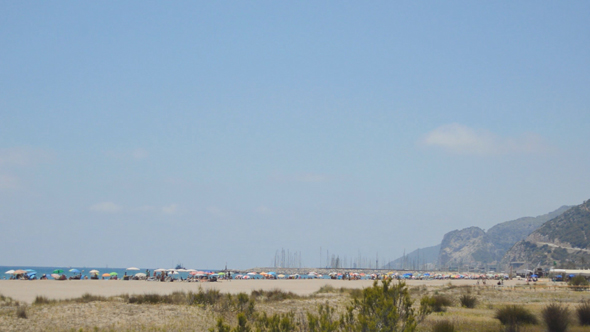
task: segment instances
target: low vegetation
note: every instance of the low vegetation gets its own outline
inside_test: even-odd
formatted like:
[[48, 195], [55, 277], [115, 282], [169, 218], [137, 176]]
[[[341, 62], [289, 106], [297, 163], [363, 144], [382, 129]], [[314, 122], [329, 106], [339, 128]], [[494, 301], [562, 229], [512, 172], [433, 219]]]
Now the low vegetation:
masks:
[[475, 308], [475, 307], [477, 303], [477, 298], [474, 296], [467, 294], [463, 294], [459, 299], [460, 302], [462, 307], [467, 308], [471, 308], [469, 309]]
[[590, 326], [590, 301], [583, 301], [576, 309], [576, 315], [578, 319], [578, 323], [582, 326]]
[[570, 324], [570, 314], [569, 309], [567, 306], [557, 303], [552, 303], [545, 307], [542, 311], [542, 317], [545, 324], [548, 332], [565, 332]]
[[522, 326], [532, 324], [538, 324], [538, 320], [536, 316], [528, 309], [522, 306], [516, 305], [509, 305], [502, 308], [496, 310], [495, 318], [498, 319], [505, 328], [505, 331], [510, 332], [514, 332], [519, 331]]

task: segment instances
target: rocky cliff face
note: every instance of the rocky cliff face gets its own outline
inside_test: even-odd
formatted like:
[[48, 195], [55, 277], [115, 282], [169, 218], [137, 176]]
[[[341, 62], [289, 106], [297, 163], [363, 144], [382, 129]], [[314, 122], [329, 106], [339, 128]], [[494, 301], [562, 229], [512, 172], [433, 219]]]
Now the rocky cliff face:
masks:
[[502, 265], [507, 267], [511, 264], [525, 263], [532, 267], [540, 266], [545, 268], [556, 267], [587, 267], [590, 262], [590, 199], [582, 204], [574, 207], [547, 222], [529, 235], [525, 239], [518, 242], [506, 253], [502, 260]]
[[558, 209], [550, 213], [536, 217], [526, 217], [498, 224], [491, 228], [486, 232], [477, 227], [472, 227], [461, 230], [456, 230], [445, 234], [442, 242], [438, 260], [439, 267], [445, 267], [463, 265], [479, 266], [487, 264], [495, 264], [501, 261], [504, 255], [514, 244], [523, 239], [543, 225], [547, 221], [560, 215], [571, 207], [563, 206]]
[[483, 262], [487, 263], [494, 258], [489, 254], [493, 251], [494, 247], [486, 234], [481, 228], [475, 227], [471, 227], [460, 230], [456, 230], [445, 234], [441, 246], [438, 263], [440, 267], [454, 266], [466, 264], [476, 264], [476, 262]]

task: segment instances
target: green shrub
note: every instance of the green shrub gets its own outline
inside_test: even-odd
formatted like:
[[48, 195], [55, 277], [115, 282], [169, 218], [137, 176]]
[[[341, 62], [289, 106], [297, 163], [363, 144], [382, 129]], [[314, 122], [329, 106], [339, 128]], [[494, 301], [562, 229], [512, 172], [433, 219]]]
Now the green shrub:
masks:
[[36, 296], [34, 302], [33, 300], [33, 305], [39, 305], [55, 303], [57, 301], [53, 300], [49, 300], [47, 297], [43, 296], [38, 296], [40, 295]]
[[538, 322], [537, 318], [527, 309], [521, 306], [514, 305], [511, 305], [498, 309], [497, 308], [494, 318], [498, 319], [505, 327], [506, 331], [511, 332], [519, 331], [520, 326], [530, 324], [537, 324]]
[[547, 328], [548, 332], [565, 332], [570, 324], [570, 316], [569, 309], [567, 306], [555, 303], [551, 303], [542, 310], [542, 314], [543, 320]]
[[583, 326], [587, 326], [590, 325], [590, 302], [588, 301], [584, 301], [583, 303], [576, 308], [576, 313], [578, 320], [579, 324]]
[[432, 331], [435, 332], [453, 332], [455, 331], [455, 327], [453, 323], [447, 320], [443, 320], [445, 321], [440, 321], [434, 324], [432, 328]]
[[589, 287], [589, 283], [584, 276], [579, 275], [572, 278], [570, 279], [568, 283], [571, 288], [575, 290], [579, 290], [579, 291], [588, 289]]
[[436, 294], [430, 297], [426, 296], [422, 299], [421, 303], [428, 306], [433, 312], [442, 312], [446, 311], [446, 307], [452, 305], [452, 301], [448, 296], [440, 294]]
[[477, 304], [477, 300], [475, 296], [467, 295], [469, 294], [463, 294], [459, 299], [462, 307], [469, 308], [475, 308], [476, 304]]
[[286, 292], [282, 290], [278, 289], [268, 290], [270, 291], [260, 290], [252, 290], [251, 297], [257, 300], [260, 298], [266, 301], [271, 302], [282, 301], [288, 299], [296, 299], [300, 298], [300, 296], [291, 292]]

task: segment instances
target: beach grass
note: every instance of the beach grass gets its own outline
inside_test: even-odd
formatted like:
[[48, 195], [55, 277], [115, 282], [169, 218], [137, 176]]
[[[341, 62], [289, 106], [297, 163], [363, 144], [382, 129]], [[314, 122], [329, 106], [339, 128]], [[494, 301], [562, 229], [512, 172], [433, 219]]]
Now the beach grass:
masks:
[[[8, 297], [0, 295], [0, 330], [5, 331], [169, 331], [205, 331], [215, 326], [221, 317], [228, 326], [237, 326], [238, 314], [250, 310], [250, 317], [263, 314], [269, 317], [291, 315], [296, 320], [304, 320], [307, 312], [317, 312], [319, 306], [330, 306], [335, 316], [342, 314], [361, 290], [324, 286], [311, 295], [301, 296], [285, 290], [256, 290], [249, 293], [229, 294], [210, 289], [191, 292], [172, 292], [168, 294], [123, 294], [107, 297], [88, 294], [73, 299], [59, 300], [38, 296], [31, 306], [25, 306]], [[451, 325], [455, 331], [500, 331], [505, 328], [495, 316], [498, 310], [507, 306], [514, 305], [525, 308], [541, 322], [544, 308], [553, 303], [559, 303], [575, 313], [590, 296], [587, 292], [574, 291], [566, 287], [552, 289], [539, 287], [471, 287], [423, 286], [409, 288], [416, 309], [423, 296], [447, 298], [450, 302], [445, 311], [430, 313], [417, 327], [417, 331], [430, 331]], [[577, 319], [573, 319], [567, 330], [573, 332], [590, 331], [590, 326], [580, 325]], [[460, 299], [467, 294], [476, 299], [477, 305], [473, 308], [462, 307]], [[524, 330], [532, 332], [547, 330], [543, 324], [525, 326]], [[27, 318], [16, 312], [18, 308], [23, 308]]]

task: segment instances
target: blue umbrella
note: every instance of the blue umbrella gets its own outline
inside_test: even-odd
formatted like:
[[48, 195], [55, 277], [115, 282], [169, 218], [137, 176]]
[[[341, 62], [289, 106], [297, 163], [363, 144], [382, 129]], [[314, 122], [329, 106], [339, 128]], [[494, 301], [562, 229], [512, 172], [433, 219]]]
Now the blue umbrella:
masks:
[[75, 269], [70, 269], [69, 272], [76, 273], [80, 273], [80, 271], [79, 270], [74, 268]]
[[573, 274], [571, 274], [567, 277], [572, 278], [576, 276]]
[[557, 275], [556, 278], [562, 278], [562, 275]]
[[538, 275], [534, 274], [530, 277], [537, 278], [538, 278]]

